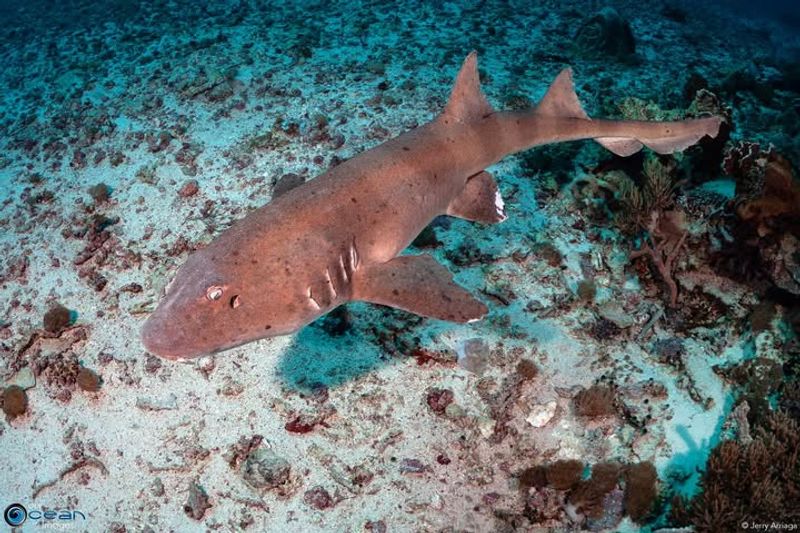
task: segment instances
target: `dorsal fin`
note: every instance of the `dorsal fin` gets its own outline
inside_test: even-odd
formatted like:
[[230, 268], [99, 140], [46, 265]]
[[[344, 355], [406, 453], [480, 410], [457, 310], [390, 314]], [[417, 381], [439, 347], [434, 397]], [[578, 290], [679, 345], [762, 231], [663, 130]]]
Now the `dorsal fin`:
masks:
[[571, 68], [565, 68], [557, 76], [536, 108], [535, 113], [545, 116], [579, 118], [587, 119], [589, 118], [581, 106], [574, 88]]
[[448, 101], [442, 115], [455, 121], [462, 122], [484, 116], [495, 112], [486, 99], [481, 90], [477, 64], [477, 51], [472, 51], [466, 58], [456, 78]]

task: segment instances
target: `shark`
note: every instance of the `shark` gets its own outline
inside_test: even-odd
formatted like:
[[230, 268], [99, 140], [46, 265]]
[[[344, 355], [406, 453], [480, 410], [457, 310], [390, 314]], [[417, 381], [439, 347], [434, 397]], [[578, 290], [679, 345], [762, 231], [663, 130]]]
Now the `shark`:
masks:
[[537, 105], [522, 111], [497, 111], [490, 105], [481, 88], [475, 51], [464, 59], [443, 111], [429, 122], [359, 154], [252, 211], [188, 257], [141, 329], [141, 339], [146, 351], [167, 359], [192, 358], [225, 350], [267, 337], [291, 334], [347, 301], [362, 301], [397, 308], [422, 316], [461, 324], [482, 319], [489, 311], [485, 304], [455, 282], [449, 270], [430, 255], [400, 254], [435, 217], [447, 215], [489, 225], [504, 221], [507, 217], [496, 180], [486, 169], [508, 155], [549, 143], [592, 139], [619, 156], [628, 156], [646, 147], [662, 155], [684, 150], [706, 136], [717, 136], [721, 118], [712, 116], [676, 121], [599, 120], [588, 117], [578, 99], [569, 67], [560, 72]]

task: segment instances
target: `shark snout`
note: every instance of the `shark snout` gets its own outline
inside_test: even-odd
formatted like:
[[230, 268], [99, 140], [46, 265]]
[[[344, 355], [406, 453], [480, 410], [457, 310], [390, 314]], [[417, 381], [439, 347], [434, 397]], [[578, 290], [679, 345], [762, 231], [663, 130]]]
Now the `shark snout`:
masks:
[[194, 354], [187, 353], [186, 344], [186, 340], [180, 331], [176, 331], [174, 327], [165, 322], [155, 313], [148, 318], [142, 327], [140, 334], [142, 343], [147, 351], [150, 353], [166, 359], [176, 359], [190, 357]]

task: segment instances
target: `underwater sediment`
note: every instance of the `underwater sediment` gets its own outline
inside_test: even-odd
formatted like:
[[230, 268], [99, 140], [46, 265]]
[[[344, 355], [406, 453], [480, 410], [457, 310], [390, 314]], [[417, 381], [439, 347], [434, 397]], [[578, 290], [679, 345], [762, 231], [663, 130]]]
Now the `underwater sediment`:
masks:
[[[691, 527], [696, 531], [734, 531], [744, 522], [798, 524], [798, 367], [800, 315], [800, 187], [798, 183], [798, 42], [790, 20], [756, 19], [714, 3], [597, 2], [332, 4], [221, 2], [200, 6], [177, 1], [142, 5], [119, 1], [102, 10], [77, 1], [55, 8], [44, 3], [2, 12], [9, 22], [0, 31], [0, 185], [0, 296], [0, 373], [4, 419], [0, 424], [0, 508], [19, 502], [30, 514], [25, 528], [56, 508], [81, 530], [424, 531], [525, 531], [569, 528], [616, 532]], [[497, 110], [534, 106], [561, 68], [572, 65], [579, 97], [591, 117], [670, 121], [712, 115], [725, 118], [721, 135], [679, 155], [660, 156], [647, 150], [623, 159], [590, 142], [554, 144], [511, 156], [490, 168], [505, 201], [508, 220], [490, 227], [440, 216], [411, 244], [408, 254], [431, 254], [488, 307], [482, 321], [458, 326], [360, 302], [339, 308], [298, 332], [183, 363], [158, 359], [142, 347], [138, 332], [179, 265], [237, 219], [360, 153], [429, 120], [443, 108], [460, 61], [477, 48], [483, 91]]]

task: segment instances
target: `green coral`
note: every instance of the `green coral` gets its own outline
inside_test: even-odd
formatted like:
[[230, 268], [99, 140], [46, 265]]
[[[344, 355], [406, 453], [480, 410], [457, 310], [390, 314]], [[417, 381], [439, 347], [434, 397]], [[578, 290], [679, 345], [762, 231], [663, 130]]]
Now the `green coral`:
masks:
[[618, 104], [618, 108], [623, 118], [627, 120], [661, 121], [682, 120], [685, 114], [683, 110], [662, 110], [656, 103], [638, 98], [634, 97], [626, 97]]

